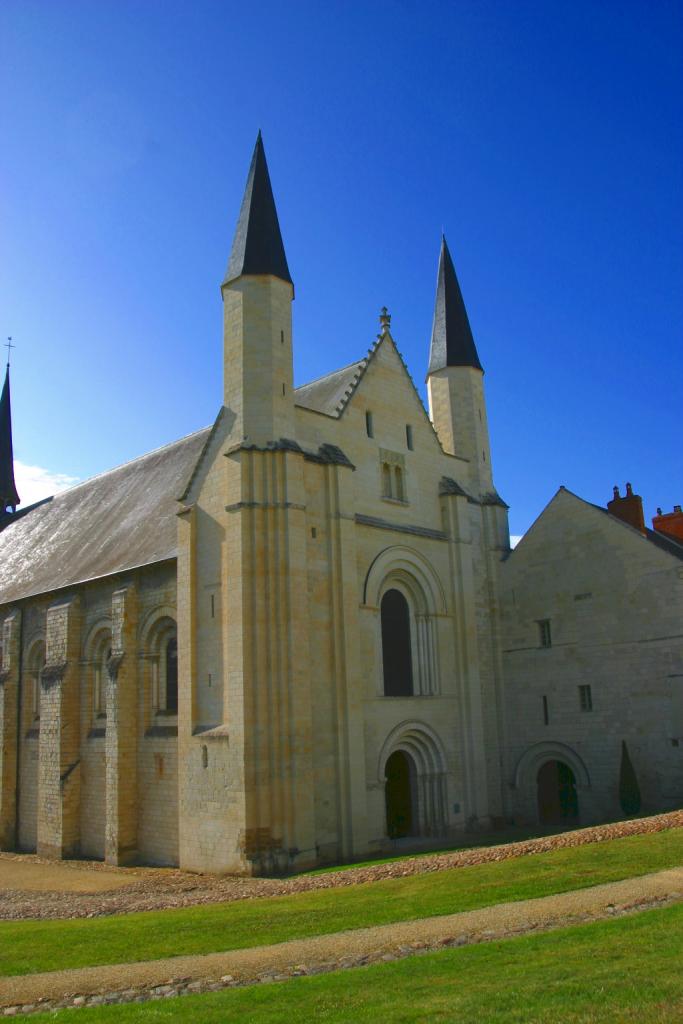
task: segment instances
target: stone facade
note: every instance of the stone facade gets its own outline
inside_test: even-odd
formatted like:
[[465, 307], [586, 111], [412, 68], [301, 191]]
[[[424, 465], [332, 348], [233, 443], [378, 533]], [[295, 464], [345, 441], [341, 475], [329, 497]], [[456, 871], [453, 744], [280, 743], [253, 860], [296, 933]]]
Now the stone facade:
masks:
[[[359, 362], [295, 390], [292, 375], [292, 286], [259, 138], [222, 294], [224, 306], [224, 403], [211, 427], [0, 522], [0, 847], [59, 857], [83, 855], [118, 864], [140, 861], [213, 872], [272, 873], [367, 856], [400, 844], [440, 845], [469, 830], [501, 825], [512, 816], [536, 821], [537, 775], [546, 763], [570, 764], [583, 820], [619, 815], [614, 772], [639, 780], [644, 808], [670, 806], [681, 797], [680, 640], [681, 562], [626, 526], [562, 493], [511, 557], [506, 506], [494, 487], [481, 368], [445, 239], [442, 246], [430, 359], [428, 415], [393, 339], [386, 309], [376, 343]], [[594, 710], [580, 713], [576, 688], [590, 680]], [[552, 647], [538, 651], [538, 620], [550, 620]], [[538, 719], [545, 697], [551, 725]]]
[[683, 552], [649, 531], [639, 529], [561, 489], [504, 565], [502, 575], [506, 709], [510, 725], [505, 774], [510, 788], [510, 811], [521, 822], [537, 822], [544, 809], [539, 805], [538, 772], [549, 761], [560, 761], [573, 771], [579, 823], [613, 820], [629, 813], [648, 813], [680, 807], [683, 802]]

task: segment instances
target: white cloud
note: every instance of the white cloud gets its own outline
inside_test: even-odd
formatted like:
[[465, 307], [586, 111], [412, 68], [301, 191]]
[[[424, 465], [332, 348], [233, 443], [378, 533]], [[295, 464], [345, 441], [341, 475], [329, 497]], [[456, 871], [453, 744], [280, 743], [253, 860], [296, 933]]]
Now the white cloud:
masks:
[[511, 548], [515, 548], [522, 538], [522, 535], [510, 535], [510, 542]]
[[61, 473], [56, 473], [44, 468], [25, 464], [18, 460], [14, 460], [15, 481], [21, 501], [20, 508], [24, 508], [42, 499], [56, 494], [67, 489], [78, 482], [78, 478]]

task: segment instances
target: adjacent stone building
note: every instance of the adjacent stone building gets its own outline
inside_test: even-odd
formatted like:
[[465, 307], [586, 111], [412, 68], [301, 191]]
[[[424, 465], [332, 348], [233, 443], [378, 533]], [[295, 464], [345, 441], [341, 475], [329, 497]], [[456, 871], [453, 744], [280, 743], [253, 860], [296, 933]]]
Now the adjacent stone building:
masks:
[[[429, 362], [427, 415], [391, 334], [390, 315], [383, 309], [377, 341], [356, 362], [309, 384], [293, 387], [291, 305], [294, 295], [262, 144], [258, 137], [222, 290], [224, 314], [224, 402], [211, 426], [22, 511], [13, 482], [8, 370], [0, 410], [0, 846], [55, 857], [85, 855], [117, 864], [138, 860], [209, 871], [271, 873], [370, 855], [393, 843], [445, 843], [464, 831], [549, 816], [547, 799], [581, 820], [629, 812], [612, 798], [614, 749], [625, 743], [631, 792], [640, 787], [644, 806], [667, 806], [681, 796], [676, 725], [665, 750], [649, 737], [638, 744], [629, 729], [642, 722], [631, 692], [658, 724], [680, 665], [680, 642], [656, 647], [660, 629], [680, 634], [681, 544], [660, 544], [562, 492], [511, 558], [506, 506], [494, 486], [481, 365], [445, 238], [441, 247]], [[599, 729], [584, 737], [571, 710], [571, 693], [584, 679], [564, 644], [585, 645], [584, 620], [564, 616], [577, 594], [590, 592], [615, 661], [601, 647], [602, 675], [591, 669], [591, 694], [613, 740], [592, 766]], [[614, 587], [624, 578], [642, 603], [622, 627], [612, 591], [582, 576], [606, 550], [614, 554]], [[618, 644], [635, 630], [638, 615], [653, 639], [622, 658]], [[590, 517], [627, 538], [601, 545]], [[540, 697], [546, 697], [552, 729], [537, 722]], [[537, 621], [549, 621], [548, 645]]]
[[616, 490], [606, 509], [590, 504], [562, 487], [507, 560], [501, 573], [506, 711], [510, 725], [506, 756], [506, 776], [510, 782], [509, 811], [517, 821], [572, 825], [676, 808], [683, 804], [683, 546], [666, 533], [645, 527], [641, 498], [628, 486], [624, 498]]

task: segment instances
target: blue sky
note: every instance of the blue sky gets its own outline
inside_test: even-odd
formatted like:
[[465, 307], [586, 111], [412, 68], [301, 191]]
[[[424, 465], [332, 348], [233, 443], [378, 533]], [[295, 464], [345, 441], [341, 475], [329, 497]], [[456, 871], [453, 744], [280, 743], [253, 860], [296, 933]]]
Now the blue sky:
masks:
[[0, 121], [4, 143], [0, 172], [0, 333], [16, 340], [12, 376], [16, 458], [53, 479], [56, 473], [83, 479], [212, 422], [222, 397], [220, 288], [256, 131], [262, 128], [296, 297], [294, 308], [296, 382], [301, 383], [361, 356], [375, 337], [379, 307], [389, 306], [395, 338], [423, 395], [441, 229], [448, 238], [485, 372], [497, 489], [511, 505], [511, 532], [522, 533], [561, 484], [600, 504], [628, 479], [645, 498], [646, 516], [683, 500], [680, 418], [683, 371], [683, 64], [683, 5], [678, 2], [549, 2], [258, 3], [158, 0], [5, 0], [0, 6]]

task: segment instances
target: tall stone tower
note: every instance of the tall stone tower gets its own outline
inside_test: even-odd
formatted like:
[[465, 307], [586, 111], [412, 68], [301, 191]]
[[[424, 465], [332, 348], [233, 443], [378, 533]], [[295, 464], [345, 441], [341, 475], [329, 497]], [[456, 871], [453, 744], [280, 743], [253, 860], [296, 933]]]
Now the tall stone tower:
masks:
[[506, 812], [506, 793], [503, 783], [501, 754], [504, 732], [499, 594], [500, 561], [509, 551], [509, 531], [507, 507], [494, 489], [482, 367], [446, 239], [442, 237], [437, 280], [437, 289], [427, 379], [430, 415], [444, 450], [468, 460], [469, 514], [466, 530], [458, 536], [471, 546], [473, 575], [477, 583], [472, 595], [476, 614], [477, 658], [471, 672], [471, 680], [476, 676], [484, 723], [484, 743], [489, 807], [492, 818], [502, 818]]
[[304, 452], [296, 443], [293, 392], [291, 309], [294, 291], [283, 244], [262, 139], [258, 134], [222, 291], [224, 310], [224, 404], [193, 477], [181, 499], [184, 506], [179, 515], [178, 576], [180, 859], [186, 867], [259, 874], [305, 865], [315, 861], [310, 682], [309, 677]]
[[445, 451], [466, 458], [469, 462], [469, 478], [472, 489], [479, 496], [492, 491], [493, 482], [486, 408], [483, 384], [483, 368], [480, 362], [460, 288], [445, 237], [442, 237], [437, 282], [437, 290], [427, 379], [430, 416]]
[[224, 403], [235, 415], [234, 432], [239, 439], [258, 444], [293, 436], [294, 424], [291, 305], [294, 291], [283, 244], [260, 131], [253, 155], [227, 270], [221, 287], [224, 309]]

